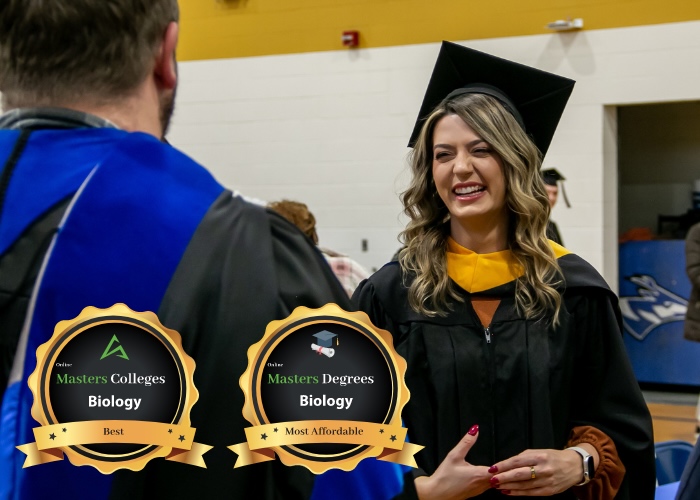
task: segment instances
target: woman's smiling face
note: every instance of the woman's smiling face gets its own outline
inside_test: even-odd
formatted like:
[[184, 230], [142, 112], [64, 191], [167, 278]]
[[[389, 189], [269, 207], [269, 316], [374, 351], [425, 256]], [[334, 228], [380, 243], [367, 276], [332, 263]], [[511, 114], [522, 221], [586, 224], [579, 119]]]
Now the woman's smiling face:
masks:
[[452, 114], [441, 118], [435, 126], [433, 133], [433, 151], [432, 172], [437, 192], [451, 214], [452, 224], [459, 223], [462, 227], [479, 226], [486, 224], [507, 224], [507, 213], [505, 209], [506, 184], [502, 158], [466, 123], [459, 116]]

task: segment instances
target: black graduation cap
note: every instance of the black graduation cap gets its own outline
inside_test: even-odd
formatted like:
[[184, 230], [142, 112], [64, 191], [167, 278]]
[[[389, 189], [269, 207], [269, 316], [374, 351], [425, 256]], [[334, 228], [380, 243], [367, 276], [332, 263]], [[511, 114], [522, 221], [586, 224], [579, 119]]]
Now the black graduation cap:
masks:
[[562, 182], [561, 187], [562, 193], [566, 206], [570, 208], [570, 204], [564, 188], [564, 184], [563, 183], [566, 179], [557, 169], [553, 168], [539, 170], [542, 178], [542, 179], [545, 184], [553, 186], [557, 186], [560, 181]]
[[317, 338], [317, 345], [321, 347], [332, 347], [333, 339], [338, 335], [331, 332], [325, 330], [312, 335]]
[[550, 168], [548, 169], [542, 169], [540, 172], [544, 183], [549, 185], [556, 186], [558, 181], [562, 181], [566, 180], [564, 176], [555, 168]]
[[573, 80], [471, 49], [451, 42], [443, 41], [419, 114], [418, 118], [409, 142], [409, 147], [413, 147], [417, 139], [425, 119], [444, 99], [467, 93], [483, 93], [496, 98], [512, 113], [531, 137], [544, 157], [546, 153], [566, 104], [575, 84]]

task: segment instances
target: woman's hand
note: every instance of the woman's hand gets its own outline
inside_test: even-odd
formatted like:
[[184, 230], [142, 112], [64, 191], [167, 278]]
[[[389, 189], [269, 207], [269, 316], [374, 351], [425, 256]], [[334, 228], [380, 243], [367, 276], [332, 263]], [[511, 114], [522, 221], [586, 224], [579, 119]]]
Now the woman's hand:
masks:
[[418, 495], [421, 500], [439, 499], [456, 500], [473, 497], [482, 493], [491, 487], [489, 480], [492, 476], [488, 471], [487, 467], [479, 466], [474, 466], [465, 461], [465, 457], [478, 438], [478, 425], [474, 425], [460, 441], [448, 454], [432, 476], [417, 477], [415, 483]]
[[577, 452], [569, 450], [537, 449], [535, 450], [527, 450], [515, 456], [494, 465], [488, 470], [495, 474], [491, 480], [492, 486], [511, 496], [550, 496], [561, 492], [581, 482], [583, 478], [583, 469], [581, 456]]

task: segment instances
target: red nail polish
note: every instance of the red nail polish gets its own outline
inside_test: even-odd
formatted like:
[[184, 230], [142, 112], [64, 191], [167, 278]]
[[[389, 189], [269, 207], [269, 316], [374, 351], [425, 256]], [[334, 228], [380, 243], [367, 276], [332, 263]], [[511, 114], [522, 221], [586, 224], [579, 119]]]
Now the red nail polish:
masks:
[[479, 426], [477, 425], [473, 425], [468, 432], [468, 434], [473, 436], [477, 434], [479, 431]]
[[510, 495], [511, 491], [509, 490], [499, 490], [502, 494], [509, 495]]
[[495, 466], [491, 466], [488, 470], [488, 472], [494, 474], [498, 472], [498, 470], [497, 466], [493, 465]]
[[498, 478], [494, 476], [489, 480], [493, 488], [499, 485], [499, 480]]

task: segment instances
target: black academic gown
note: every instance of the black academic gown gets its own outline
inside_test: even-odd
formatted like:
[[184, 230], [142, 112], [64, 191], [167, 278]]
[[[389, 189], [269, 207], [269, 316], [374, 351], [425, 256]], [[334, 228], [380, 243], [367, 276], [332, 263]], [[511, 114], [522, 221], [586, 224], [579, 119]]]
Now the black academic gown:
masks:
[[[398, 262], [388, 264], [361, 285], [353, 296], [354, 305], [367, 313], [375, 325], [392, 332], [397, 350], [407, 361], [406, 382], [410, 391], [410, 400], [402, 413], [411, 441], [426, 447], [416, 457], [419, 466], [428, 474], [432, 474], [447, 454], [474, 423], [480, 425], [480, 435], [466, 459], [472, 464], [488, 466], [531, 448], [564, 449], [573, 426], [592, 425], [611, 437], [627, 470], [626, 478], [616, 498], [636, 500], [653, 499], [655, 486], [655, 469], [651, 419], [624, 350], [617, 301], [597, 272], [579, 257], [569, 253], [559, 259], [566, 281], [559, 327], [525, 319], [515, 309], [514, 282], [505, 283], [478, 295], [499, 297], [501, 301], [487, 333], [471, 305], [469, 294], [453, 283], [465, 303], [452, 302], [453, 311], [443, 317], [428, 318], [410, 309]], [[504, 498], [499, 492], [491, 489], [478, 498]], [[559, 498], [574, 498], [573, 492], [564, 492]]]
[[557, 224], [553, 221], [549, 219], [546, 230], [546, 234], [548, 239], [553, 241], [558, 244], [563, 246], [563, 241], [561, 236], [559, 232]]

